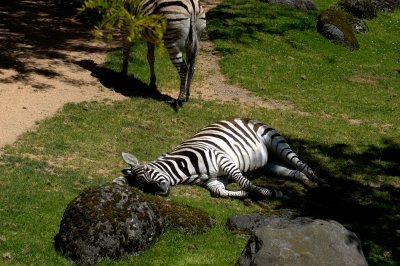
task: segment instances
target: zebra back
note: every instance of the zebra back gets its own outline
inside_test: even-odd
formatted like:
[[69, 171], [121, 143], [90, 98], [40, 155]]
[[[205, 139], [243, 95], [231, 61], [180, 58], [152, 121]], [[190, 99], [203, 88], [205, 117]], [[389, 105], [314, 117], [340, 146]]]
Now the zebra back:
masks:
[[[191, 138], [179, 145], [171, 154], [183, 149], [190, 149], [196, 148], [200, 150], [215, 150], [220, 151], [229, 156], [242, 172], [247, 173], [258, 169], [267, 163], [268, 159], [268, 153], [266, 145], [263, 144], [263, 140], [254, 129], [254, 125], [258, 122], [253, 120], [239, 119], [235, 119], [231, 120], [225, 120], [209, 125], [201, 130]], [[210, 155], [204, 154], [203, 159]]]
[[[191, 23], [190, 23], [197, 32], [201, 32], [205, 28], [206, 24], [205, 17], [205, 13], [203, 9], [198, 0], [180, 0], [176, 1], [166, 0], [143, 0], [142, 3], [143, 10], [145, 15], [156, 14], [163, 14], [167, 21], [167, 28], [163, 39], [166, 45], [176, 42], [179, 37], [177, 34], [182, 27], [182, 23], [190, 19]], [[149, 42], [155, 43], [155, 41], [150, 31], [145, 31], [142, 36]], [[197, 36], [197, 34], [194, 34], [193, 37]], [[190, 27], [184, 27], [188, 29]]]
[[290, 165], [294, 166], [298, 170], [313, 176], [315, 175], [308, 166], [300, 160], [295, 152], [291, 148], [286, 139], [282, 136], [272, 127], [256, 120], [244, 119], [233, 119], [218, 122], [210, 125], [201, 130], [191, 138], [177, 147], [176, 151], [186, 147], [203, 146], [211, 146], [228, 154], [235, 162], [241, 171], [245, 173], [253, 171], [265, 165], [271, 156], [284, 161]]

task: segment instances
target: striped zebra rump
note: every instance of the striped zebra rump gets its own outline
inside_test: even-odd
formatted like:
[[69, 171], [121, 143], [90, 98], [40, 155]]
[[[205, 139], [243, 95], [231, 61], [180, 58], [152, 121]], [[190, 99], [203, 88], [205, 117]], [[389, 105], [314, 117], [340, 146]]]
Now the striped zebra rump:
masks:
[[[270, 174], [299, 181], [308, 189], [319, 187], [328, 187], [327, 183], [315, 175], [308, 165], [301, 161], [286, 141], [276, 130], [265, 124], [254, 120], [236, 119], [217, 122], [201, 130], [191, 138], [185, 141], [170, 152], [163, 155], [153, 162], [142, 165], [138, 163], [136, 157], [123, 158], [131, 167], [124, 177], [117, 178], [115, 182], [126, 182], [133, 179], [141, 187], [145, 185], [150, 186], [153, 192], [163, 195], [168, 194], [170, 186], [181, 184], [200, 184], [207, 188], [214, 197], [236, 197], [241, 198], [253, 195], [260, 195], [268, 197], [280, 195], [280, 193], [266, 188], [254, 185], [246, 174], [260, 172], [264, 175]], [[232, 191], [227, 189], [228, 181], [233, 181], [239, 184], [244, 190]]]
[[[177, 70], [180, 78], [180, 91], [177, 101], [180, 105], [189, 98], [191, 81], [193, 76], [195, 60], [197, 55], [200, 37], [206, 26], [205, 13], [198, 0], [142, 0], [141, 2], [145, 16], [153, 14], [161, 14], [165, 16], [167, 23], [163, 38], [164, 45], [168, 52], [171, 61]], [[154, 45], [158, 41], [152, 29], [145, 29], [142, 33], [143, 38], [148, 42], [148, 50], [147, 57], [150, 69], [150, 88], [156, 88], [156, 77], [154, 67], [155, 58], [154, 55]], [[123, 62], [121, 72], [127, 75], [128, 67], [129, 53], [131, 44], [126, 38], [124, 38], [123, 49]], [[127, 33], [124, 26], [121, 33], [123, 38]], [[182, 53], [186, 53], [186, 60], [185, 60]]]

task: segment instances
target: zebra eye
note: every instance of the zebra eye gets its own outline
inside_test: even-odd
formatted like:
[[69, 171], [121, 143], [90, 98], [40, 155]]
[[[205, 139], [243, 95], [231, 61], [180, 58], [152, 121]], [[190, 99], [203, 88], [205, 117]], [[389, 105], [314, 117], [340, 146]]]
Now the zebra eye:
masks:
[[135, 178], [134, 178], [138, 185], [141, 186], [145, 184], [145, 182], [146, 184], [145, 179], [143, 175], [136, 175]]

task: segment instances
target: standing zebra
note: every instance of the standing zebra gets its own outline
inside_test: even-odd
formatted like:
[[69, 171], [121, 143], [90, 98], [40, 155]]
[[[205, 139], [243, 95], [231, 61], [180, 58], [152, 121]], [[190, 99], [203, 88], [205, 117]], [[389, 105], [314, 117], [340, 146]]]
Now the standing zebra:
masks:
[[[124, 175], [113, 180], [118, 183], [127, 183], [133, 186], [138, 186], [144, 190], [161, 195], [168, 195], [170, 186], [181, 184], [192, 184], [197, 183], [203, 185], [210, 191], [212, 196], [219, 197], [236, 197], [241, 198], [249, 196], [249, 192], [254, 192], [266, 197], [277, 196], [273, 191], [253, 184], [242, 174], [258, 173], [262, 172], [269, 173], [282, 177], [289, 177], [299, 181], [307, 188], [313, 188], [321, 186], [328, 186], [325, 181], [317, 177], [309, 167], [299, 159], [282, 136], [269, 126], [254, 120], [233, 119], [217, 122], [206, 127], [168, 153], [161, 156], [156, 160], [147, 164], [139, 164], [135, 156], [127, 153], [122, 154], [123, 158], [131, 167], [123, 170]], [[229, 178], [235, 181], [245, 190], [235, 191], [226, 190]]]
[[[167, 24], [163, 39], [166, 48], [169, 54], [170, 59], [179, 73], [180, 79], [180, 92], [177, 101], [179, 105], [188, 100], [190, 95], [190, 85], [194, 73], [195, 61], [199, 46], [200, 37], [206, 26], [205, 13], [202, 7], [197, 0], [141, 0], [141, 3], [145, 17], [152, 14], [161, 14], [165, 16]], [[141, 34], [147, 42], [147, 58], [150, 68], [150, 87], [156, 87], [156, 79], [154, 67], [155, 57], [154, 58], [155, 43], [157, 39], [151, 30], [146, 30]], [[126, 75], [128, 68], [128, 62], [131, 43], [128, 39], [123, 26], [122, 33], [124, 39], [123, 48], [123, 60], [122, 73]], [[187, 64], [183, 57], [183, 51], [186, 54]], [[125, 6], [129, 11], [128, 1], [125, 1]]]

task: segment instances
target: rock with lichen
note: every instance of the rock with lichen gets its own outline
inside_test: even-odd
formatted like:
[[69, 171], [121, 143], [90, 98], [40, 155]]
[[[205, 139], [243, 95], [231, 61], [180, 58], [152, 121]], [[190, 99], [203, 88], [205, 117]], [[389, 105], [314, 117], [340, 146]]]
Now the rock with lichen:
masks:
[[355, 33], [364, 32], [368, 32], [368, 28], [364, 22], [364, 21], [338, 8], [333, 7], [324, 11], [318, 16], [317, 23], [317, 30], [321, 35], [335, 43], [340, 44], [350, 49], [359, 49], [359, 44], [356, 38]]
[[208, 214], [199, 209], [179, 204], [151, 195], [145, 194], [137, 189], [127, 186], [123, 186], [116, 184], [104, 185], [84, 190], [81, 194], [69, 203], [61, 220], [59, 232], [54, 239], [56, 249], [76, 263], [86, 265], [92, 265], [104, 258], [116, 259], [128, 256], [143, 250], [154, 242], [161, 234], [166, 226], [174, 227], [184, 232], [195, 233], [201, 233], [212, 227], [215, 222]]
[[67, 206], [62, 219], [59, 232], [55, 238], [55, 246], [59, 250], [67, 257], [80, 264], [89, 265], [93, 265], [101, 259], [106, 257], [113, 258], [119, 258], [142, 250], [157, 239], [158, 236], [162, 233], [164, 225], [164, 220], [156, 208], [153, 207], [151, 202], [145, 200], [141, 193], [123, 186], [113, 184], [111, 185], [105, 185], [85, 190]]

